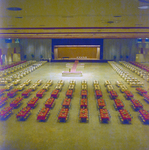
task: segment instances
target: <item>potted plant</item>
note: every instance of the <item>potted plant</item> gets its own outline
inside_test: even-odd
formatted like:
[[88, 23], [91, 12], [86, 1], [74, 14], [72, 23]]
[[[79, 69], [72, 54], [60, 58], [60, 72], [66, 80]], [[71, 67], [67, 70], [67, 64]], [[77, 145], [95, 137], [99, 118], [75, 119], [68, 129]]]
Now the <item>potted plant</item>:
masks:
[[122, 60], [123, 56], [121, 54], [120, 56], [120, 60]]
[[128, 61], [129, 56], [127, 54], [126, 57], [126, 61]]
[[43, 55], [40, 55], [40, 59], [42, 62]]
[[116, 61], [116, 55], [114, 55], [114, 61]]
[[27, 57], [25, 54], [24, 57], [25, 61]]
[[32, 60], [34, 58], [34, 54], [31, 54]]
[[40, 55], [41, 60], [43, 57], [43, 55]]

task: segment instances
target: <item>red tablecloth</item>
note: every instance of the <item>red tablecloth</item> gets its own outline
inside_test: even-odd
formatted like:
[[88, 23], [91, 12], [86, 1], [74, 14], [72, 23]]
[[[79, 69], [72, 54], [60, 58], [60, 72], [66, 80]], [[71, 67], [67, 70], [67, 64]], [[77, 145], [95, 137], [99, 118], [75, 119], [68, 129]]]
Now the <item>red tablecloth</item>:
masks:
[[16, 118], [25, 118], [28, 113], [30, 112], [31, 108], [32, 107], [23, 107], [25, 108], [21, 108], [23, 109], [19, 112], [18, 113], [16, 116]]
[[145, 110], [139, 110], [140, 115], [142, 116], [145, 122], [149, 121], [149, 112]]
[[5, 89], [0, 89], [0, 95], [2, 95], [4, 93]]
[[102, 93], [101, 90], [95, 90], [95, 93], [97, 98], [102, 97]]
[[36, 96], [42, 98], [43, 94], [47, 91], [46, 90], [42, 89], [40, 90], [36, 93]]
[[81, 96], [83, 97], [87, 97], [87, 90], [81, 90]]
[[33, 97], [27, 104], [27, 106], [31, 107], [35, 107], [35, 106], [39, 99], [38, 97]]
[[99, 109], [104, 107], [105, 106], [106, 106], [104, 99], [97, 99], [97, 104]]
[[22, 94], [22, 96], [28, 97], [30, 93], [32, 90], [33, 89], [29, 89], [25, 90]]
[[1, 97], [0, 98], [0, 106], [4, 104], [8, 99], [9, 98], [3, 96]]
[[72, 97], [73, 91], [74, 90], [67, 90], [66, 95], [68, 97]]
[[62, 104], [62, 107], [69, 108], [70, 107], [71, 99], [69, 98], [65, 98]]
[[87, 108], [88, 103], [86, 98], [82, 98], [80, 102], [80, 107], [83, 108]]
[[12, 89], [11, 91], [7, 93], [7, 96], [11, 97], [15, 97], [14, 96], [18, 91], [18, 89]]
[[40, 120], [45, 121], [48, 114], [50, 110], [50, 108], [42, 108], [38, 114], [37, 119], [38, 120]]
[[132, 98], [133, 96], [133, 94], [129, 91], [124, 91], [124, 92], [126, 96], [126, 98]]
[[149, 94], [143, 94], [144, 98], [149, 102]]
[[60, 111], [59, 115], [58, 116], [58, 120], [63, 119], [67, 120], [65, 119], [67, 119], [69, 109], [65, 108], [62, 108]]
[[0, 112], [0, 116], [1, 118], [5, 118], [9, 113], [11, 113], [13, 108], [11, 107], [7, 107], [3, 108]]
[[124, 109], [120, 109], [119, 112], [124, 122], [125, 121], [131, 121], [131, 117], [128, 111]]
[[56, 98], [58, 97], [59, 90], [54, 90], [53, 92], [52, 90], [51, 97]]
[[110, 120], [109, 114], [107, 109], [100, 109], [100, 113], [101, 121], [105, 121], [103, 120], [108, 121]]
[[136, 88], [136, 89], [139, 93], [140, 94], [142, 95], [147, 93], [147, 91], [141, 88]]
[[123, 102], [119, 99], [115, 99], [114, 101], [117, 108], [118, 109], [120, 109], [124, 107], [124, 106]]
[[111, 98], [115, 98], [118, 97], [117, 92], [112, 90], [113, 91], [110, 91]]
[[88, 119], [88, 109], [84, 108], [86, 109], [80, 109], [79, 119], [80, 118], [81, 119], [86, 118], [84, 119]]
[[22, 97], [18, 97], [14, 99], [10, 104], [11, 107], [17, 107], [23, 99]]
[[143, 108], [143, 105], [140, 103], [141, 102], [135, 99], [132, 99], [131, 101], [133, 105], [135, 108], [136, 109]]
[[48, 99], [47, 100], [45, 104], [45, 107], [51, 108], [52, 107], [55, 100], [55, 98], [52, 98], [52, 97]]

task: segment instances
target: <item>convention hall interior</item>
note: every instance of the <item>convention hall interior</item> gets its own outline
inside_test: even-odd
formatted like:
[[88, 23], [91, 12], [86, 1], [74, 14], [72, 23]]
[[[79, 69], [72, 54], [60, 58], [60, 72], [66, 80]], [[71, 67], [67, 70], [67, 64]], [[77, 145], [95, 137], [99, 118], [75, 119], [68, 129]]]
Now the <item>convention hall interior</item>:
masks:
[[0, 150], [91, 150], [149, 150], [149, 131], [149, 0], [0, 0]]

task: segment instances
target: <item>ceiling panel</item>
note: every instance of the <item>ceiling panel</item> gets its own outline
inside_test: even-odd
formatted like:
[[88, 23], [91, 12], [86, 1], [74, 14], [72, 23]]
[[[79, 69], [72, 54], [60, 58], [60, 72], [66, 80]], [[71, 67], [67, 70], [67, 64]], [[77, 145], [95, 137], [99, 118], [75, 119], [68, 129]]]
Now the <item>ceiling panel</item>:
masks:
[[[120, 38], [137, 38], [138, 34], [142, 37], [149, 37], [149, 9], [139, 9], [138, 7], [144, 6], [148, 7], [149, 3], [145, 3], [146, 1], [141, 2], [138, 0], [76, 0], [44, 0], [40, 1], [34, 0], [0, 0], [0, 37], [17, 37], [30, 37], [30, 33], [35, 37], [47, 38], [47, 34], [49, 37], [58, 37], [68, 38], [68, 36], [74, 37], [74, 38], [78, 36], [78, 38], [82, 37], [91, 38], [95, 36], [95, 33], [97, 38], [103, 37], [107, 38], [111, 37], [115, 38], [115, 35]], [[11, 7], [18, 7], [23, 10], [17, 11], [11, 11], [7, 9]], [[45, 36], [41, 34], [46, 34]]]

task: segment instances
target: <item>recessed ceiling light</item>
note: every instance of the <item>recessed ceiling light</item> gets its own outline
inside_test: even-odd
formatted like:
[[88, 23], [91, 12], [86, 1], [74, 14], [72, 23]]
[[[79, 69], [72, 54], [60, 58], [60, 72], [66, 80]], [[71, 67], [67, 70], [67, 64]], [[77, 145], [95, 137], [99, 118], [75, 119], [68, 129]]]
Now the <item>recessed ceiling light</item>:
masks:
[[122, 17], [118, 15], [116, 16], [113, 17]]
[[139, 6], [138, 8], [143, 10], [148, 9], [149, 9], [149, 6], [145, 5], [147, 6]]
[[14, 17], [17, 18], [24, 18], [22, 17]]
[[118, 23], [122, 21], [120, 20], [113, 20], [113, 21], [101, 20], [102, 23], [107, 23], [105, 24], [109, 23], [107, 24]]
[[22, 8], [16, 7], [11, 7], [7, 8], [7, 10], [14, 11], [18, 11], [22, 10]]
[[107, 23], [109, 23], [110, 24], [115, 22], [113, 21], [107, 21]]

